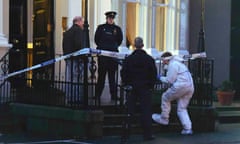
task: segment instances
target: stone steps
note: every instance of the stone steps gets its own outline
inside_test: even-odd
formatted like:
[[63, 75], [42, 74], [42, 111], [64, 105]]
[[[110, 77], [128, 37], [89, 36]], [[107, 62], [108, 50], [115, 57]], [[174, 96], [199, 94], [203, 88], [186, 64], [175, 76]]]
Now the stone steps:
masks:
[[[112, 114], [106, 114], [104, 117], [103, 131], [103, 135], [105, 136], [114, 135], [119, 135], [123, 134], [123, 125], [122, 125], [124, 121], [125, 117], [125, 115], [121, 114], [116, 114], [110, 115]], [[168, 126], [159, 125], [159, 124], [153, 122], [152, 124], [153, 132], [164, 132], [179, 131], [181, 130], [181, 126], [179, 122], [177, 121], [170, 120], [170, 122]], [[133, 121], [131, 125], [131, 134], [138, 134], [142, 133], [142, 129], [139, 120], [140, 119], [139, 117], [140, 115], [138, 114], [133, 117]]]
[[240, 123], [240, 106], [223, 106], [221, 107], [216, 107], [217, 114], [218, 120], [221, 123]]
[[[193, 130], [196, 132], [210, 132], [215, 130], [215, 120], [217, 119], [216, 114], [215, 107], [209, 106], [210, 107], [189, 106], [188, 110], [193, 124]], [[119, 107], [117, 108], [113, 106], [109, 106], [105, 107], [102, 107], [104, 114], [103, 131], [103, 135], [121, 135], [123, 132], [122, 123], [124, 122], [125, 116], [123, 107]], [[170, 121], [168, 126], [159, 125], [154, 122], [152, 124], [153, 132], [157, 132], [155, 133], [161, 132], [180, 132], [182, 128], [182, 127], [177, 116], [176, 109], [176, 105], [172, 103], [172, 107], [170, 115]], [[139, 123], [140, 118], [140, 113], [138, 113], [134, 116], [133, 120], [134, 118], [132, 125], [131, 134], [138, 134], [142, 132], [141, 126]], [[160, 110], [159, 105], [154, 105], [152, 109], [153, 114], [154, 113], [160, 113]]]

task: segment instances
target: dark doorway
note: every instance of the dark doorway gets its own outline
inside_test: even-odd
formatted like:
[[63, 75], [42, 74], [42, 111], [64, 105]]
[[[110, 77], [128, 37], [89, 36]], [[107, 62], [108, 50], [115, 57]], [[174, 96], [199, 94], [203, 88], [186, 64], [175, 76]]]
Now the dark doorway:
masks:
[[[11, 73], [21, 69], [26, 68], [27, 64], [26, 60], [27, 58], [27, 0], [10, 0], [10, 4], [9, 15], [10, 16], [9, 21], [9, 42], [14, 46], [10, 49], [9, 54], [9, 73]], [[20, 80], [25, 78], [25, 73], [21, 73], [23, 74], [20, 74], [10, 78], [9, 81], [11, 82], [11, 86], [14, 88], [24, 86], [26, 81], [24, 81]]]
[[[53, 14], [53, 10], [54, 6], [53, 4], [53, 0], [34, 0], [33, 3], [33, 11], [34, 15], [33, 20], [33, 65], [35, 65], [54, 58], [54, 52], [53, 35], [54, 31]], [[54, 64], [33, 71], [33, 77], [34, 79], [49, 80], [53, 80], [54, 76]]]
[[230, 59], [230, 78], [233, 82], [234, 83], [234, 87], [236, 90], [235, 99], [240, 99], [240, 75], [239, 77], [240, 71], [240, 39], [240, 20], [239, 15], [240, 11], [239, 7], [240, 5], [240, 1], [238, 0], [232, 0], [231, 8], [232, 6], [231, 13], [231, 42]]

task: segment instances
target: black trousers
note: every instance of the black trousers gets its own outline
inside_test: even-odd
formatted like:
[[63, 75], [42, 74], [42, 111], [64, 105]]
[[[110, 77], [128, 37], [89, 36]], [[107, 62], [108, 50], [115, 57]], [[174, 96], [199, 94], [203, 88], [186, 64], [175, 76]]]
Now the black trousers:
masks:
[[137, 88], [135, 87], [134, 86], [131, 94], [132, 95], [127, 97], [127, 100], [128, 114], [132, 115], [130, 116], [134, 115], [136, 107], [137, 100], [138, 101], [140, 102], [141, 118], [142, 119], [140, 119], [143, 130], [144, 131], [143, 134], [144, 137], [148, 137], [152, 135], [152, 117], [151, 119], [152, 111], [152, 92], [149, 88], [139, 87]]
[[116, 99], [117, 97], [117, 88], [116, 73], [118, 69], [118, 65], [117, 61], [116, 61], [112, 58], [100, 56], [98, 58], [98, 78], [96, 86], [96, 96], [99, 98], [101, 95], [104, 88], [105, 82], [106, 74], [108, 74], [108, 77], [110, 89], [111, 99]]

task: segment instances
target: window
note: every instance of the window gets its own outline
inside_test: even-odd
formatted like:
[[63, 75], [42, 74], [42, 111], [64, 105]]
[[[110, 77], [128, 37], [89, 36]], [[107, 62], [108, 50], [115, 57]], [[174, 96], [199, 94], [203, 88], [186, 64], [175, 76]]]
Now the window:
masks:
[[189, 0], [129, 0], [125, 0], [121, 4], [117, 3], [112, 4], [116, 7], [118, 7], [119, 15], [121, 17], [119, 25], [122, 27], [126, 40], [126, 44], [123, 40], [123, 44], [128, 46], [133, 47], [133, 42], [135, 37], [140, 36], [144, 38], [145, 48], [155, 48], [160, 51], [167, 51], [176, 52], [177, 54], [182, 53], [178, 50], [188, 50], [188, 12]]
[[[188, 43], [187, 45], [188, 39], [188, 6], [189, 0], [156, 0], [156, 3], [153, 3], [153, 8], [156, 7], [155, 21], [156, 25], [155, 29], [156, 29], [155, 37], [156, 39], [155, 46], [158, 50], [163, 51], [170, 51], [176, 54], [187, 53], [184, 51], [188, 50]], [[154, 35], [153, 38], [151, 39], [154, 39]], [[154, 8], [153, 11], [154, 13]]]

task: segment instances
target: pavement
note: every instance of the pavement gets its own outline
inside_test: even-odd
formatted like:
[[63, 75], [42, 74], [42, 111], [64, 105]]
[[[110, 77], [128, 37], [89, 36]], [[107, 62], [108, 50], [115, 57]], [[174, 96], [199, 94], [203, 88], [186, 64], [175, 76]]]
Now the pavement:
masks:
[[[156, 137], [154, 140], [150, 141], [143, 141], [141, 136], [139, 135], [134, 136], [130, 137], [129, 144], [240, 144], [240, 123], [236, 124], [217, 124], [216, 129], [214, 132], [196, 133], [190, 136], [184, 136], [180, 134], [180, 132], [163, 133], [159, 133], [155, 135]], [[116, 137], [111, 140], [110, 142], [110, 138], [108, 141], [106, 140], [96, 142], [96, 144], [110, 144], [117, 143], [121, 139]]]
[[[151, 141], [143, 141], [142, 136], [140, 135], [135, 135], [131, 136], [128, 142], [128, 144], [240, 144], [240, 123], [234, 123], [230, 124], [216, 124], [216, 129], [214, 132], [194, 133], [193, 135], [189, 136], [184, 136], [179, 133], [181, 132], [161, 133], [156, 133], [155, 135], [155, 139]], [[120, 136], [110, 136], [104, 137], [100, 139], [91, 140], [87, 140], [81, 139], [83, 140], [67, 139], [59, 139], [49, 138], [33, 137], [28, 135], [20, 134], [2, 134], [0, 137], [0, 144], [44, 144], [48, 143], [53, 144], [69, 144], [73, 143], [78, 144], [120, 144]]]

